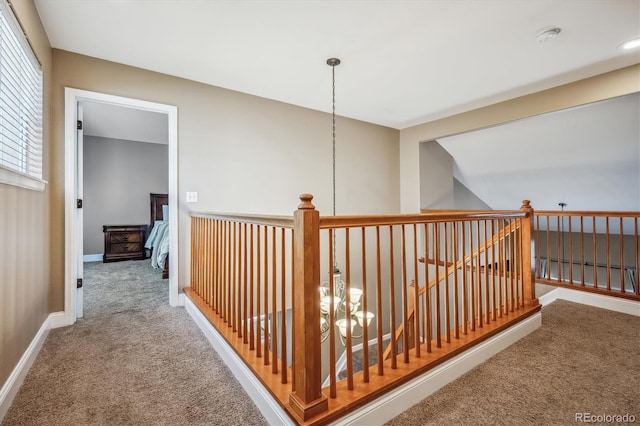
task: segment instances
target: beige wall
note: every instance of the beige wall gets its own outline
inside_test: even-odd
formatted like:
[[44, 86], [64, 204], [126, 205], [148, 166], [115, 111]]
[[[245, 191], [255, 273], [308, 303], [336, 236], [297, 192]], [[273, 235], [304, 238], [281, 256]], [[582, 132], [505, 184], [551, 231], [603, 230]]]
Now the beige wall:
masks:
[[[41, 192], [0, 184], [0, 389], [5, 382], [50, 312], [48, 303], [49, 289], [49, 210], [50, 184]], [[44, 163], [43, 179], [50, 180], [48, 162], [50, 154], [50, 146], [48, 134], [50, 115], [48, 105], [51, 83], [51, 48], [32, 0], [13, 1], [18, 17], [27, 33], [43, 69], [44, 85], [43, 134]]]
[[[412, 213], [420, 210], [420, 142], [434, 140], [438, 138], [484, 128], [524, 118], [629, 94], [640, 91], [640, 64], [632, 66], [529, 95], [474, 110], [431, 122], [401, 130], [400, 135], [400, 157], [401, 209], [403, 213]], [[526, 158], [526, 151], [521, 155]]]
[[[64, 241], [64, 134], [63, 123], [65, 86], [173, 105], [178, 107], [179, 246], [180, 288], [187, 284], [188, 210], [274, 214], [291, 214], [299, 204], [298, 195], [308, 191], [315, 196], [314, 203], [322, 214], [331, 214], [331, 116], [327, 114], [144, 70], [54, 49], [53, 54], [54, 79], [52, 97], [52, 187], [56, 189], [52, 195], [52, 275], [51, 302], [53, 310], [62, 310], [64, 303]], [[398, 131], [362, 122], [337, 117], [337, 213], [399, 213], [399, 184]], [[199, 203], [185, 204], [185, 191], [198, 191]]]

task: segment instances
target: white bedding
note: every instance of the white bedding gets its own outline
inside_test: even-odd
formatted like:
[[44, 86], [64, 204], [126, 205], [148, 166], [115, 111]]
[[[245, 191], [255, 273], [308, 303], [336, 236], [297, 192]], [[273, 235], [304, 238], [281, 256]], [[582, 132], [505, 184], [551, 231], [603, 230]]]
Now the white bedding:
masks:
[[165, 220], [160, 221], [156, 221], [154, 226], [145, 244], [145, 248], [152, 250], [151, 257], [151, 264], [153, 268], [158, 268], [163, 269], [169, 252], [169, 222]]

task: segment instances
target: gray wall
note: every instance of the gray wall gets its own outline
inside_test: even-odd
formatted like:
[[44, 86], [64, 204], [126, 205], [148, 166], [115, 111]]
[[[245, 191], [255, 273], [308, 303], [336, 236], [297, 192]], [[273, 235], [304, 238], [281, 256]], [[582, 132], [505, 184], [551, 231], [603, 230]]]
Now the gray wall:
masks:
[[168, 193], [168, 149], [166, 145], [88, 136], [84, 137], [84, 254], [100, 254], [104, 252], [102, 225], [149, 224], [150, 204], [149, 193]]

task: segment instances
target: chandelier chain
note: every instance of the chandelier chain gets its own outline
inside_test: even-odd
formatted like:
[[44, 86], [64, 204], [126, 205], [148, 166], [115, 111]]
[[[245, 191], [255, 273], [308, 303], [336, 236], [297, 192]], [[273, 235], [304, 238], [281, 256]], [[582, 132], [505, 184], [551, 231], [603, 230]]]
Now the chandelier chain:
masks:
[[[340, 63], [338, 59], [334, 61], [330, 60], [327, 62], [332, 68], [332, 200], [333, 216], [336, 216], [336, 148], [335, 103], [335, 66]], [[333, 264], [334, 272], [339, 269], [336, 256], [336, 234], [334, 229], [332, 233], [333, 241]]]

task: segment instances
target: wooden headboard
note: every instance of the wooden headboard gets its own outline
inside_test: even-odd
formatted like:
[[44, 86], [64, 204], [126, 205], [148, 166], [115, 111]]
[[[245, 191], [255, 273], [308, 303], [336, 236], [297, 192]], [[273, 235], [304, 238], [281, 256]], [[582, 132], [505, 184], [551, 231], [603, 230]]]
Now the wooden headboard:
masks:
[[163, 220], [163, 216], [162, 205], [168, 205], [168, 194], [164, 194], [150, 193], [150, 229], [152, 229], [155, 224], [155, 220]]

